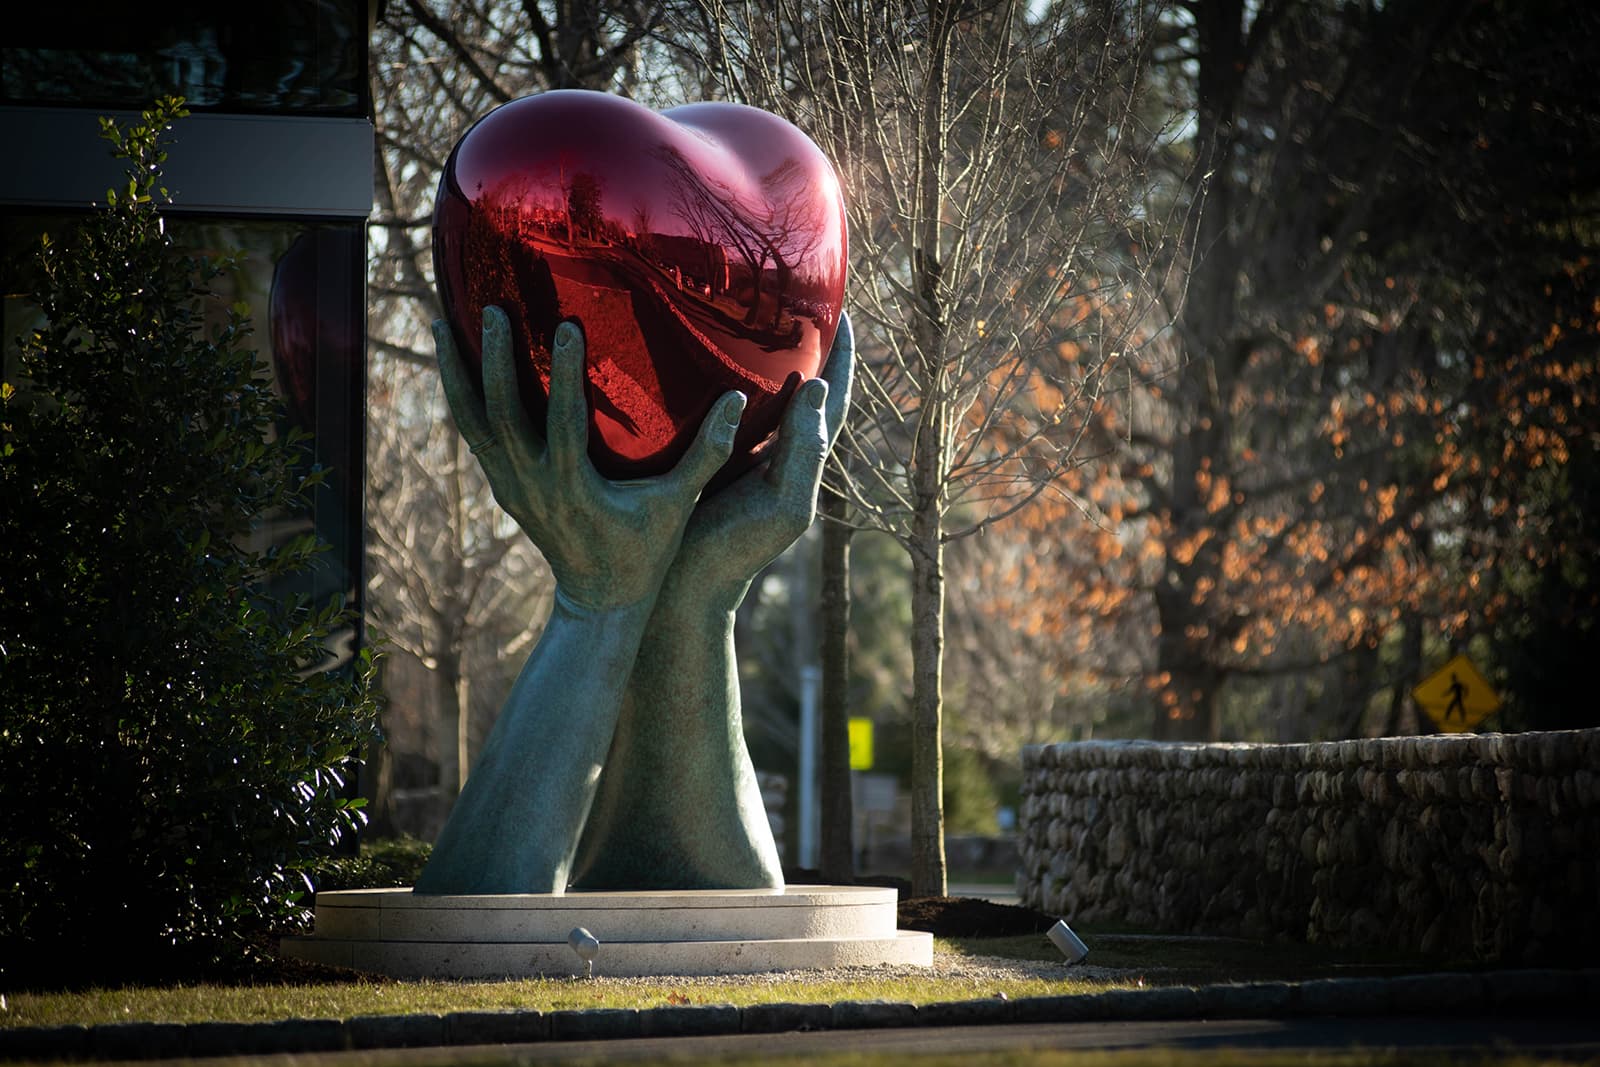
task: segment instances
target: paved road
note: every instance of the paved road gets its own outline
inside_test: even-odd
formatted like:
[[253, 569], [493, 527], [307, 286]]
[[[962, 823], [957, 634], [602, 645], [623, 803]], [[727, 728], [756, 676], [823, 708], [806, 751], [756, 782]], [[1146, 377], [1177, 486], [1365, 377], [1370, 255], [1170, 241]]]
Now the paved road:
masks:
[[490, 1067], [584, 1061], [647, 1063], [668, 1060], [695, 1062], [736, 1055], [777, 1060], [851, 1051], [917, 1055], [937, 1053], [970, 1055], [976, 1062], [980, 1053], [1025, 1049], [1120, 1049], [1159, 1046], [1198, 1050], [1225, 1048], [1308, 1050], [1343, 1050], [1351, 1047], [1421, 1049], [1444, 1052], [1600, 1055], [1600, 1020], [1515, 1018], [1383, 1017], [1270, 1020], [1111, 1022], [830, 1031], [689, 1038], [662, 1038], [353, 1052], [195, 1061], [213, 1067], [354, 1067]]

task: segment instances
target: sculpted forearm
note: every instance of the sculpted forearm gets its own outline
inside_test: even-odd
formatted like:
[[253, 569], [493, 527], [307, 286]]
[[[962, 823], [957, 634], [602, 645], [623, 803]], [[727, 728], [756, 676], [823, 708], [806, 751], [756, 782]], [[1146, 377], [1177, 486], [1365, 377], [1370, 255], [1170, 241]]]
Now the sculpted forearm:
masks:
[[648, 617], [648, 602], [599, 612], [579, 610], [559, 597], [541, 640], [517, 680], [415, 888], [420, 893], [552, 893], [565, 891], [578, 837], [590, 809], [616, 725], [628, 673]]
[[781, 867], [743, 735], [731, 611], [663, 596], [650, 623], [629, 683], [610, 756], [574, 868], [574, 886], [586, 889], [629, 888], [754, 888], [782, 886]]

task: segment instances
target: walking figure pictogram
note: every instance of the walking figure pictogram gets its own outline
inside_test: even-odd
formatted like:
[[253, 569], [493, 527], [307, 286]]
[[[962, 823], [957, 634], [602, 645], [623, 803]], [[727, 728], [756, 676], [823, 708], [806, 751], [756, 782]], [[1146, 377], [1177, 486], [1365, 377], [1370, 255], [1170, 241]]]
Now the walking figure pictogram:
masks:
[[1450, 699], [1444, 715], [1445, 721], [1455, 716], [1465, 720], [1466, 716], [1465, 698], [1469, 688], [1462, 683], [1456, 673], [1451, 672], [1451, 684], [1447, 690]]

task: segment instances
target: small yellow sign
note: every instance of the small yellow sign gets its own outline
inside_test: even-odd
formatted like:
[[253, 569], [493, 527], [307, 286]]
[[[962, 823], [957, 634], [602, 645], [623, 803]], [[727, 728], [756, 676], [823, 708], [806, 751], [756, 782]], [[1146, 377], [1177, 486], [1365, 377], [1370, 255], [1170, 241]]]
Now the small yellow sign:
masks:
[[1411, 690], [1413, 699], [1443, 732], [1467, 732], [1500, 707], [1501, 700], [1490, 684], [1464, 654], [1459, 654]]
[[848, 721], [849, 763], [851, 769], [863, 771], [872, 769], [874, 760], [874, 724], [872, 719], [864, 717], [851, 717]]

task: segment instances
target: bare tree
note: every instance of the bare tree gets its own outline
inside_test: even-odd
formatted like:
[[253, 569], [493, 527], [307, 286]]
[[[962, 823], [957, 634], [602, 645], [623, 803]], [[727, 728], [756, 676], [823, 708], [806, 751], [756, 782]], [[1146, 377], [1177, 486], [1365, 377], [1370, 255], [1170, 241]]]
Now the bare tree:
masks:
[[[470, 766], [473, 729], [472, 673], [467, 668], [469, 641], [476, 632], [494, 631], [501, 641], [500, 655], [510, 659], [529, 648], [539, 632], [532, 621], [542, 617], [554, 586], [541, 557], [498, 509], [477, 467], [439, 403], [434, 375], [412, 365], [390, 365], [373, 398], [388, 416], [374, 425], [369, 446], [369, 502], [373, 515], [367, 543], [373, 624], [391, 643], [418, 659], [433, 675], [439, 733], [448, 740], [439, 753], [441, 791], [447, 799], [457, 794]], [[496, 708], [501, 694], [491, 693], [476, 703]]]
[[913, 889], [920, 894], [943, 894], [947, 886], [942, 829], [942, 731], [946, 545], [1026, 507], [1072, 465], [1091, 415], [1109, 402], [1152, 340], [1156, 290], [1169, 284], [1160, 271], [1175, 203], [1146, 163], [1171, 131], [1147, 123], [1139, 109], [1146, 60], [1160, 22], [1158, 9], [1142, 3], [930, 2], [889, 5], [780, 0], [775, 5], [700, 0], [692, 11], [720, 83], [733, 96], [783, 112], [812, 134], [840, 168], [850, 219], [854, 278], [848, 296], [864, 361], [843, 450], [853, 461], [833, 467], [830, 486], [850, 502], [855, 524], [891, 532], [911, 557], [913, 614]]
[[[470, 739], [488, 724], [475, 722], [471, 708], [497, 709], [504, 691], [472, 693], [465, 656], [476, 635], [497, 634], [503, 657], [511, 657], [538, 637], [533, 625], [551, 581], [536, 553], [506, 528], [439, 398], [427, 326], [441, 314], [432, 280], [431, 221], [438, 176], [451, 149], [472, 123], [500, 104], [539, 90], [562, 88], [626, 89], [640, 80], [640, 52], [660, 20], [660, 5], [643, 0], [542, 4], [487, 0], [466, 4], [401, 0], [388, 4], [374, 42], [372, 74], [378, 126], [377, 213], [371, 225], [369, 343], [373, 354], [368, 518], [372, 613], [378, 628], [399, 647], [415, 654], [432, 673], [442, 744], [437, 755], [444, 794], [452, 798], [469, 766]], [[492, 671], [487, 683], [502, 685]]]

